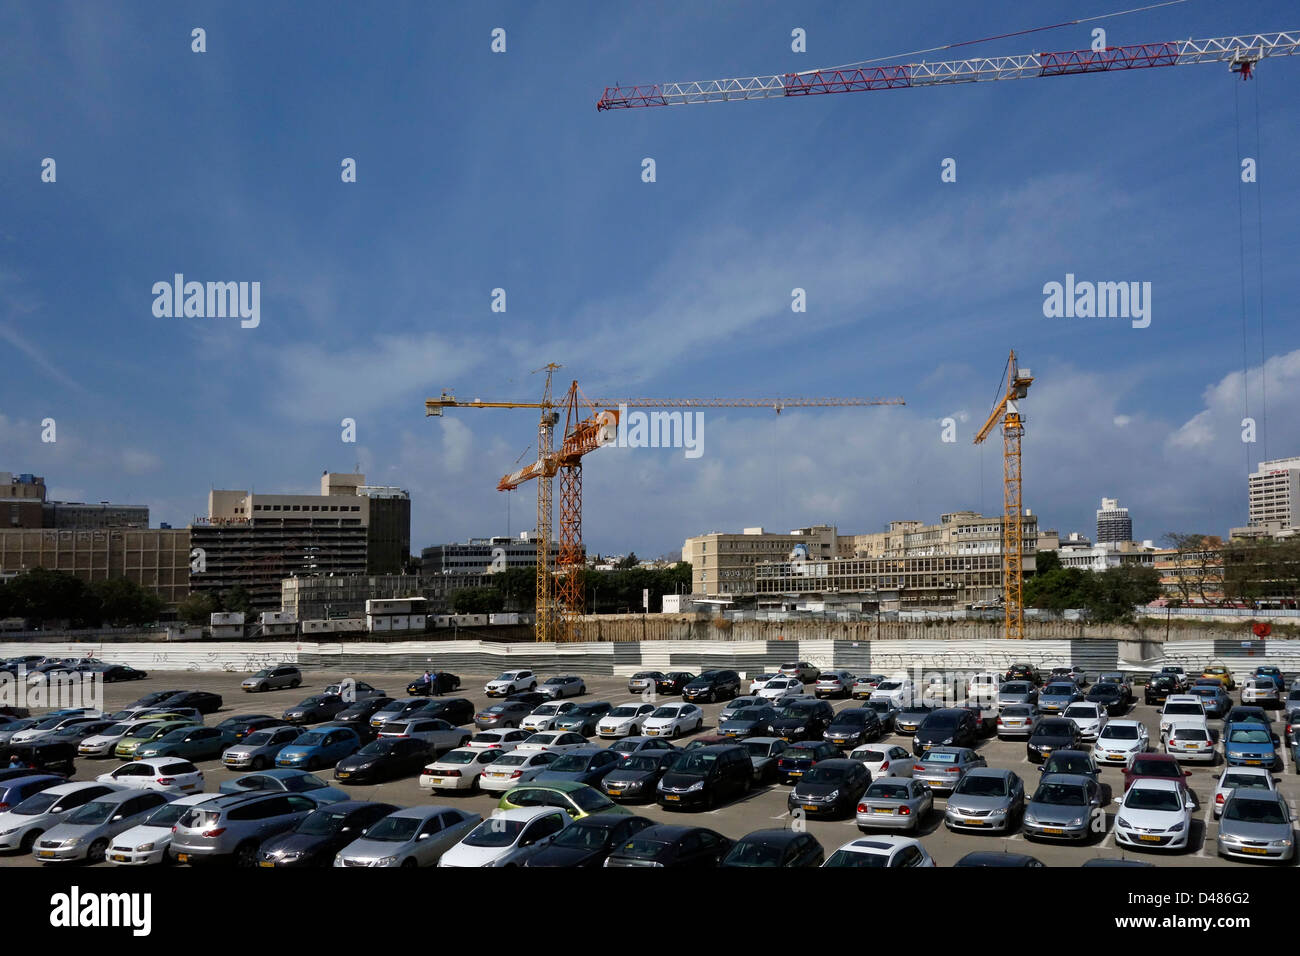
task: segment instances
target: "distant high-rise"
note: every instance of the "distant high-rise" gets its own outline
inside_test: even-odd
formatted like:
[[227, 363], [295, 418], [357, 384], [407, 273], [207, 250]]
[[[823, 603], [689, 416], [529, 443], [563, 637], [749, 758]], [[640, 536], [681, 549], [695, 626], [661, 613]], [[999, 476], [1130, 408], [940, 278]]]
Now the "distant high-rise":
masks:
[[1296, 509], [1300, 502], [1300, 456], [1261, 462], [1257, 471], [1249, 475], [1249, 522], [1251, 526], [1272, 527], [1283, 530], [1296, 527], [1298, 515]]
[[1119, 506], [1118, 499], [1112, 498], [1102, 498], [1101, 507], [1096, 513], [1096, 544], [1132, 541], [1132, 522], [1128, 509]]

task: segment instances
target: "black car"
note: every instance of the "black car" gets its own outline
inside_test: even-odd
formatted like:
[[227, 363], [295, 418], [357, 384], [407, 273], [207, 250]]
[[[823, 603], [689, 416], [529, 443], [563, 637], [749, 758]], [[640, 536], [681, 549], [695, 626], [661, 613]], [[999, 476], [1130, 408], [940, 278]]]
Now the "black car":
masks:
[[821, 740], [825, 731], [835, 717], [835, 711], [829, 701], [814, 699], [796, 699], [784, 703], [779, 707], [776, 719], [772, 723], [772, 736], [792, 742], [803, 740]]
[[253, 732], [259, 730], [284, 725], [287, 721], [270, 715], [254, 714], [247, 714], [233, 716], [222, 721], [216, 725], [217, 729], [228, 730], [234, 734], [237, 741], [243, 739]]
[[1052, 753], [1058, 750], [1080, 750], [1081, 739], [1078, 728], [1074, 721], [1066, 718], [1047, 717], [1039, 720], [1028, 739], [1026, 746], [1027, 757], [1031, 762], [1041, 763]]
[[820, 867], [825, 859], [824, 849], [818, 840], [809, 833], [785, 829], [766, 829], [749, 833], [734, 843], [718, 866], [723, 867]]
[[2, 751], [11, 759], [16, 756], [19, 762], [31, 770], [66, 775], [71, 775], [74, 771], [78, 744], [66, 742], [37, 742], [39, 743], [17, 745], [5, 744]]
[[1088, 860], [1080, 865], [1083, 867], [1153, 867], [1155, 864], [1149, 862], [1119, 858], [1109, 858], [1097, 857]]
[[993, 851], [973, 851], [965, 855], [952, 865], [956, 867], [1045, 867], [1043, 863], [1036, 858], [1025, 854]]
[[665, 674], [655, 682], [655, 689], [658, 694], [675, 695], [681, 694], [684, 689], [697, 675], [684, 671], [673, 671]]
[[733, 841], [713, 830], [697, 827], [658, 824], [641, 830], [616, 848], [607, 859], [605, 866], [713, 867], [717, 865], [730, 849]]
[[778, 710], [766, 704], [739, 708], [726, 721], [719, 723], [718, 733], [729, 738], [742, 739], [752, 736], [768, 736], [772, 734], [773, 723], [778, 717]]
[[468, 724], [473, 722], [476, 709], [472, 702], [464, 698], [445, 698], [431, 702], [428, 708], [421, 712], [421, 716], [437, 717], [457, 726]]
[[869, 699], [863, 702], [863, 706], [875, 711], [881, 722], [882, 734], [894, 732], [894, 725], [899, 709], [894, 703], [885, 699], [879, 699], [873, 700]]
[[596, 736], [598, 722], [614, 708], [609, 701], [593, 701], [576, 705], [572, 710], [555, 718], [550, 727], [554, 730], [575, 732], [587, 737]]
[[283, 720], [296, 725], [301, 725], [331, 720], [349, 705], [339, 694], [322, 694], [308, 697], [298, 704], [288, 708], [282, 713]]
[[366, 744], [354, 753], [341, 759], [334, 768], [334, 779], [350, 783], [370, 783], [385, 779], [400, 778], [409, 775], [418, 775], [425, 765], [433, 761], [434, 756], [429, 744], [425, 741], [417, 738], [381, 737]]
[[331, 867], [335, 855], [346, 846], [360, 837], [364, 830], [400, 808], [391, 804], [363, 801], [344, 801], [322, 806], [310, 813], [288, 832], [277, 835], [262, 843], [257, 855], [259, 867]]
[[524, 691], [509, 695], [504, 698], [505, 701], [526, 704], [530, 710], [538, 706], [543, 703], [550, 702], [552, 698], [539, 692], [533, 691]]
[[407, 685], [406, 690], [408, 696], [436, 696], [460, 689], [461, 681], [459, 677], [449, 672], [432, 672], [431, 678], [427, 675], [421, 675]]
[[217, 712], [222, 707], [223, 699], [219, 694], [203, 691], [184, 691], [160, 701], [155, 706], [168, 709], [186, 707], [193, 708], [205, 715]]
[[599, 788], [617, 802], [654, 799], [658, 783], [681, 752], [675, 749], [669, 750], [646, 750], [635, 753], [624, 759], [620, 765], [609, 772], [600, 781]]
[[1120, 716], [1128, 709], [1123, 688], [1119, 684], [1111, 683], [1097, 683], [1085, 694], [1085, 701], [1096, 703], [1105, 707], [1108, 716]]
[[835, 714], [832, 720], [823, 733], [824, 739], [843, 750], [850, 750], [864, 743], [879, 740], [884, 734], [884, 729], [877, 711], [869, 707], [845, 708]]
[[806, 816], [837, 818], [850, 815], [854, 812], [858, 801], [872, 782], [871, 773], [861, 761], [844, 758], [831, 758], [819, 761], [797, 781], [788, 796], [787, 809], [793, 814], [799, 812]]
[[1169, 695], [1181, 692], [1180, 682], [1175, 676], [1162, 674], [1158, 674], [1150, 679], [1144, 687], [1144, 702], [1148, 705], [1163, 704]]
[[394, 698], [384, 697], [375, 697], [359, 701], [346, 707], [335, 715], [333, 723], [353, 729], [364, 742], [375, 738], [379, 729], [371, 727], [370, 722], [373, 715], [385, 706], [393, 702]]
[[180, 690], [164, 690], [146, 694], [124, 707], [123, 711], [146, 708], [157, 706], [160, 702], [184, 693]]
[[572, 781], [599, 788], [600, 782], [606, 775], [618, 771], [624, 765], [624, 758], [606, 748], [592, 747], [566, 750], [531, 779], [539, 783], [554, 781]]
[[1010, 666], [1003, 677], [1003, 681], [1028, 681], [1039, 687], [1043, 684], [1043, 679], [1038, 669], [1034, 665], [1023, 663], [1018, 663]]
[[612, 851], [623, 846], [637, 834], [655, 824], [645, 817], [598, 813], [575, 821], [556, 835], [549, 843], [536, 847], [519, 865], [526, 867], [601, 867]]
[[126, 665], [106, 665], [99, 670], [105, 683], [145, 679], [149, 672]]
[[776, 776], [782, 783], [793, 783], [810, 771], [816, 763], [822, 760], [838, 758], [839, 752], [835, 745], [825, 741], [804, 741], [793, 744], [780, 754], [776, 763]]
[[694, 702], [715, 702], [739, 696], [741, 691], [741, 679], [737, 671], [721, 669], [705, 671], [684, 686], [682, 693], [683, 700]]
[[718, 744], [680, 753], [659, 782], [656, 796], [658, 804], [666, 809], [678, 809], [690, 806], [715, 807], [725, 799], [745, 795], [751, 790], [753, 781], [753, 767], [747, 750], [740, 745]]
[[922, 756], [935, 746], [953, 746], [975, 748], [981, 735], [975, 716], [967, 708], [943, 708], [931, 712], [920, 725], [913, 736], [912, 747], [914, 755]]
[[915, 734], [917, 730], [927, 717], [938, 708], [919, 704], [909, 704], [901, 709], [895, 717], [894, 724], [894, 733], [899, 735], [910, 736]]

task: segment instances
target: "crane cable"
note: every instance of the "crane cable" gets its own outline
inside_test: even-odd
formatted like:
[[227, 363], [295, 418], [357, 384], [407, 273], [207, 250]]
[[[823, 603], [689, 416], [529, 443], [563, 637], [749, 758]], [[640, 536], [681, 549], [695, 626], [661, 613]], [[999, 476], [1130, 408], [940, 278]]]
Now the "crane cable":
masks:
[[[1236, 154], [1238, 173], [1239, 248], [1240, 266], [1240, 302], [1242, 329], [1243, 387], [1243, 410], [1245, 419], [1250, 419], [1249, 384], [1247, 299], [1244, 227], [1244, 178], [1241, 174], [1241, 159], [1240, 84], [1234, 84], [1234, 96], [1236, 139]], [[1247, 474], [1250, 470], [1250, 456], [1249, 443], [1243, 442], [1243, 450], [1246, 462]]]
[[[1264, 326], [1264, 281], [1262, 215], [1263, 207], [1261, 187], [1258, 177], [1258, 165], [1262, 158], [1262, 136], [1260, 118], [1260, 88], [1255, 86], [1256, 158], [1256, 178], [1255, 182], [1258, 214], [1257, 219], [1258, 274], [1259, 290], [1261, 370], [1261, 422], [1260, 435], [1264, 461], [1268, 460], [1267, 427], [1267, 419], [1268, 407], [1267, 402], [1266, 369], [1267, 355], [1265, 349]], [[1257, 83], [1259, 77], [1254, 77]]]

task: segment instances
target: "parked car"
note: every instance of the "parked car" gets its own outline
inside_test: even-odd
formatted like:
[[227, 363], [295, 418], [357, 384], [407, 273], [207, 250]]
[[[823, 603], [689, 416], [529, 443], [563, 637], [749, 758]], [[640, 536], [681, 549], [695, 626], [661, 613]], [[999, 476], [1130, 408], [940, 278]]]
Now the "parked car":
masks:
[[576, 675], [559, 675], [547, 679], [538, 688], [538, 692], [551, 699], [559, 699], [570, 697], [581, 696], [588, 691], [582, 678]]
[[1038, 704], [1040, 710], [1044, 713], [1055, 713], [1062, 712], [1072, 704], [1083, 700], [1083, 693], [1071, 679], [1070, 681], [1054, 681], [1044, 686], [1040, 692]]
[[633, 737], [626, 737], [609, 747], [610, 751], [625, 759], [638, 754], [649, 752], [677, 752], [677, 748], [670, 742], [662, 738], [653, 738], [645, 736], [635, 736]]
[[129, 733], [120, 737], [113, 750], [114, 755], [121, 760], [133, 760], [141, 747], [151, 743], [177, 730], [193, 728], [198, 725], [188, 720], [162, 720], [143, 722]]
[[1068, 749], [1072, 750], [1079, 749], [1081, 738], [1077, 725], [1073, 721], [1060, 717], [1044, 717], [1036, 723], [1026, 743], [1026, 755], [1031, 762], [1040, 763], [1055, 750]]
[[900, 709], [913, 703], [913, 698], [915, 694], [915, 687], [911, 679], [889, 679], [881, 682], [872, 693], [870, 700], [874, 701], [878, 699], [886, 700]]
[[775, 704], [786, 698], [802, 696], [806, 690], [803, 683], [796, 678], [779, 676], [766, 681], [762, 688], [758, 690], [756, 695], [766, 702]]
[[353, 754], [344, 757], [335, 765], [333, 779], [353, 784], [360, 783], [371, 783], [419, 774], [432, 757], [429, 742], [419, 738], [381, 737], [363, 746]]
[[1218, 679], [1225, 687], [1229, 691], [1236, 689], [1236, 682], [1231, 672], [1227, 667], [1219, 665], [1212, 665], [1205, 668], [1202, 674], [1203, 677]]
[[1186, 692], [1190, 684], [1189, 676], [1183, 667], [1179, 665], [1166, 665], [1161, 668], [1160, 675], [1171, 677], [1178, 683], [1178, 693]]
[[1022, 821], [1022, 831], [1027, 838], [1088, 841], [1093, 834], [1093, 822], [1104, 802], [1102, 787], [1095, 778], [1086, 775], [1053, 773], [1044, 775], [1025, 808]]
[[280, 751], [301, 736], [301, 728], [283, 725], [255, 731], [226, 749], [221, 755], [222, 765], [232, 769], [244, 769], [261, 770], [274, 765], [276, 757]]
[[841, 846], [821, 865], [825, 868], [893, 868], [936, 867], [934, 860], [919, 842], [912, 838], [889, 835], [873, 835], [872, 837], [855, 840]]
[[1194, 685], [1189, 689], [1189, 693], [1200, 698], [1207, 718], [1223, 718], [1232, 706], [1232, 700], [1220, 683], [1216, 682], [1212, 686], [1200, 685]]
[[484, 791], [502, 793], [522, 782], [526, 782], [558, 758], [561, 754], [551, 751], [524, 751], [516, 749], [502, 753], [496, 760], [482, 770], [478, 777], [478, 788]]
[[470, 742], [471, 734], [468, 729], [454, 726], [446, 721], [439, 718], [418, 716], [385, 722], [377, 738], [406, 738], [418, 740], [424, 744], [427, 753], [434, 755], [466, 745]]
[[609, 773], [622, 766], [624, 761], [622, 757], [606, 749], [597, 747], [589, 747], [575, 749], [564, 753], [530, 779], [537, 782], [565, 781], [576, 782], [598, 787], [602, 779]]
[[1188, 845], [1192, 821], [1191, 804], [1181, 780], [1144, 778], [1135, 781], [1127, 790], [1115, 816], [1114, 833], [1116, 843], [1121, 846], [1166, 849], [1185, 849]]
[[[25, 769], [34, 774], [43, 774], [69, 776], [75, 771], [76, 746], [66, 742], [54, 741], [49, 742], [21, 745], [8, 745], [5, 749], [9, 756], [11, 769]], [[5, 810], [4, 806], [0, 804], [0, 811]]]
[[703, 726], [704, 712], [696, 705], [685, 703], [660, 706], [644, 720], [643, 733], [647, 736], [676, 738], [685, 733], [698, 732]]
[[1190, 776], [1190, 771], [1183, 769], [1172, 756], [1161, 753], [1145, 753], [1135, 755], [1123, 772], [1126, 791], [1139, 780], [1149, 779], [1173, 780], [1186, 791], [1185, 777]]
[[596, 736], [598, 724], [614, 707], [607, 701], [594, 701], [577, 705], [573, 711], [557, 716], [552, 723], [552, 729], [577, 733], [587, 737]]
[[362, 836], [337, 853], [333, 866], [400, 867], [442, 866], [444, 857], [472, 832], [476, 831], [484, 822], [481, 814], [446, 806], [435, 805], [402, 809], [385, 816], [370, 826]]
[[436, 864], [440, 867], [501, 867], [521, 865], [529, 852], [549, 845], [556, 836], [572, 824], [571, 817], [555, 808], [544, 806], [532, 806], [524, 808], [514, 808], [493, 814], [491, 819], [479, 823], [455, 845], [447, 849]]
[[872, 693], [877, 689], [880, 683], [886, 679], [885, 675], [879, 674], [868, 674], [866, 675], [858, 675], [855, 679], [851, 692], [854, 699], [865, 700], [871, 697]]
[[194, 761], [219, 758], [224, 750], [235, 743], [235, 737], [232, 732], [213, 727], [191, 726], [176, 729], [150, 742], [141, 744], [136, 750], [135, 760], [156, 758], [173, 757]]
[[995, 706], [1000, 710], [1010, 705], [1036, 704], [1038, 699], [1038, 688], [1032, 681], [1026, 680], [1005, 681], [999, 687], [995, 701]]
[[891, 700], [879, 698], [872, 698], [864, 701], [863, 706], [875, 711], [881, 722], [882, 734], [893, 733], [895, 729], [895, 721], [900, 710]]
[[820, 670], [808, 661], [798, 661], [783, 663], [778, 671], [782, 676], [798, 678], [802, 683], [811, 683], [816, 681], [820, 675]]
[[474, 718], [474, 724], [479, 730], [500, 727], [519, 727], [524, 718], [530, 714], [533, 708], [524, 702], [506, 700], [500, 703], [494, 704], [478, 712]]
[[507, 811], [518, 807], [543, 806], [562, 809], [572, 818], [577, 819], [601, 813], [631, 815], [627, 809], [616, 804], [604, 793], [588, 785], [572, 781], [529, 781], [507, 790], [498, 801], [498, 810]]
[[762, 784], [777, 777], [777, 767], [780, 757], [790, 746], [786, 741], [772, 737], [748, 737], [741, 742], [750, 758], [754, 781]]
[[1127, 765], [1134, 756], [1146, 752], [1149, 748], [1149, 732], [1142, 720], [1110, 720], [1098, 736], [1093, 749], [1094, 756], [1100, 763]]
[[340, 802], [351, 798], [345, 791], [332, 787], [323, 779], [305, 771], [285, 769], [271, 769], [264, 771], [250, 773], [221, 783], [218, 790], [222, 793], [277, 792], [301, 794], [311, 799], [318, 804]]
[[97, 782], [133, 789], [146, 789], [178, 794], [203, 792], [205, 775], [192, 762], [174, 757], [144, 758], [138, 757], [133, 761], [125, 764], [110, 772], [101, 774], [96, 778]]
[[406, 686], [406, 694], [411, 697], [422, 696], [437, 696], [459, 690], [461, 686], [461, 680], [457, 675], [444, 671], [431, 671], [417, 677]]
[[483, 771], [502, 756], [502, 751], [491, 749], [476, 749], [461, 747], [447, 752], [423, 768], [419, 780], [419, 787], [427, 789], [476, 790], [479, 778]]
[[596, 724], [596, 735], [602, 738], [621, 738], [640, 736], [644, 722], [656, 709], [656, 705], [649, 703], [622, 704], [611, 709]]
[[[71, 811], [92, 800], [112, 792], [116, 787], [98, 782], [63, 782], [61, 777], [58, 782], [40, 789], [25, 786], [13, 794], [4, 793], [4, 799], [17, 801], [0, 814], [0, 850], [28, 853], [41, 833], [59, 822]], [[20, 799], [21, 793], [30, 791], [30, 795]]]
[[257, 857], [258, 866], [266, 868], [294, 867], [299, 868], [331, 866], [336, 855], [359, 839], [364, 839], [367, 830], [400, 808], [392, 804], [368, 801], [346, 801], [316, 808], [292, 829], [265, 841], [260, 846]]
[[818, 840], [810, 833], [786, 829], [771, 828], [752, 832], [735, 841], [719, 863], [719, 868], [756, 867], [820, 867], [825, 859], [824, 849]]
[[587, 746], [589, 742], [580, 734], [564, 731], [544, 731], [533, 734], [516, 748], [520, 751], [528, 751], [545, 750], [559, 752]]
[[798, 810], [807, 816], [835, 818], [852, 815], [859, 800], [872, 782], [871, 774], [864, 763], [846, 758], [831, 758], [820, 761], [796, 781], [787, 798], [787, 810], [793, 814]]
[[1165, 741], [1165, 752], [1183, 761], [1203, 762], [1213, 764], [1218, 759], [1214, 748], [1214, 742], [1208, 729], [1202, 722], [1195, 721], [1186, 723], [1176, 721], [1170, 725]]
[[538, 683], [534, 672], [529, 669], [506, 670], [495, 679], [485, 685], [484, 692], [489, 697], [505, 697], [520, 691], [535, 691]]
[[1029, 738], [1040, 715], [1035, 704], [1008, 704], [1003, 707], [996, 721], [996, 736], [1001, 740]]
[[214, 794], [201, 792], [183, 795], [157, 806], [135, 825], [113, 837], [106, 852], [105, 861], [112, 866], [153, 866], [172, 862], [170, 850], [174, 827], [190, 808], [214, 798]]
[[348, 702], [338, 695], [321, 694], [309, 696], [299, 703], [286, 709], [282, 714], [283, 720], [296, 725], [301, 725], [332, 720], [336, 715], [349, 706]]
[[878, 743], [859, 746], [849, 753], [849, 758], [863, 762], [871, 774], [873, 780], [885, 776], [901, 776], [910, 777], [917, 761], [915, 756], [902, 747], [895, 744]]
[[972, 769], [987, 766], [987, 760], [975, 751], [967, 747], [945, 746], [937, 746], [932, 748], [919, 758], [913, 768], [912, 776], [929, 787], [933, 792], [941, 793], [951, 792], [964, 774]]
[[914, 736], [918, 729], [928, 716], [938, 708], [916, 702], [904, 705], [895, 717], [894, 724], [894, 733], [909, 737]]
[[682, 688], [682, 699], [693, 702], [715, 702], [740, 696], [741, 692], [741, 679], [736, 671], [728, 669], [705, 670]]
[[1073, 721], [1079, 729], [1081, 739], [1085, 741], [1095, 741], [1109, 720], [1105, 707], [1097, 703], [1084, 701], [1069, 705], [1062, 713], [1063, 717]]
[[217, 729], [230, 732], [237, 742], [243, 740], [250, 734], [258, 730], [273, 727], [281, 727], [288, 726], [284, 719], [262, 714], [243, 714], [232, 716], [223, 720], [215, 725]]
[[628, 693], [643, 695], [657, 690], [657, 682], [665, 677], [661, 671], [638, 671], [629, 678], [627, 685]]
[[472, 723], [476, 709], [472, 702], [465, 698], [443, 698], [429, 701], [424, 709], [419, 713], [423, 716], [437, 717], [458, 726]]
[[1261, 767], [1238, 767], [1236, 768], [1226, 768], [1218, 778], [1212, 803], [1212, 813], [1216, 819], [1220, 816], [1229, 794], [1238, 789], [1251, 789], [1275, 792], [1277, 788], [1277, 782], [1268, 769]]
[[1281, 689], [1271, 677], [1256, 677], [1247, 680], [1241, 688], [1241, 703], [1273, 708], [1281, 708]]
[[1011, 665], [1003, 676], [1004, 681], [1028, 681], [1038, 686], [1042, 686], [1043, 680], [1037, 667], [1027, 663], [1018, 663]]
[[1179, 680], [1174, 675], [1166, 674], [1153, 676], [1145, 685], [1143, 695], [1145, 705], [1163, 704], [1170, 695], [1182, 693]]
[[694, 806], [714, 807], [726, 799], [746, 795], [752, 788], [753, 770], [748, 751], [744, 747], [732, 744], [701, 748], [677, 757], [658, 783], [656, 793], [657, 803], [666, 809], [678, 809]]
[[913, 753], [921, 758], [935, 749], [972, 748], [978, 744], [980, 734], [976, 719], [969, 711], [963, 708], [942, 708], [931, 712], [916, 729], [912, 742]]
[[718, 729], [719, 734], [728, 738], [741, 739], [752, 736], [772, 736], [773, 726], [779, 714], [770, 704], [744, 708], [732, 713], [725, 721], [720, 719]]
[[241, 689], [247, 692], [265, 692], [276, 689], [287, 688], [296, 688], [302, 685], [302, 673], [296, 665], [282, 664], [273, 667], [263, 668], [241, 682]]
[[466, 731], [467, 738], [458, 742], [455, 746], [466, 746], [472, 749], [495, 749], [507, 752], [516, 748], [532, 736], [533, 732], [528, 730], [508, 728], [483, 730], [470, 737]]
[[599, 782], [600, 789], [615, 801], [654, 800], [659, 782], [680, 753], [675, 750], [660, 751], [643, 751], [627, 758], [603, 776]]
[[818, 697], [832, 697], [836, 696], [851, 697], [856, 678], [853, 674], [846, 670], [833, 670], [820, 673], [814, 685], [814, 694]]
[[554, 835], [549, 842], [534, 845], [520, 857], [519, 865], [526, 867], [561, 867], [566, 868], [603, 866], [610, 854], [627, 843], [643, 830], [655, 824], [645, 817], [597, 814], [573, 821]]
[[640, 831], [609, 855], [604, 865], [608, 867], [712, 867], [720, 863], [732, 846], [731, 839], [705, 827], [678, 826], [657, 824]]
[[114, 665], [99, 665], [94, 671], [102, 675], [102, 680], [106, 683], [111, 683], [145, 679], [149, 676], [147, 671], [139, 669], [129, 665], [118, 664]]
[[113, 839], [121, 833], [141, 823], [154, 809], [170, 800], [172, 795], [163, 792], [128, 789], [113, 791], [95, 798], [70, 812], [35, 841], [33, 851], [34, 858], [43, 863], [82, 861], [93, 863], [102, 862]]
[[783, 676], [774, 671], [770, 672], [765, 672], [754, 675], [750, 678], [747, 693], [750, 695], [756, 695], [769, 681]]
[[302, 769], [310, 772], [321, 768], [335, 765], [338, 761], [358, 751], [362, 745], [360, 739], [353, 729], [326, 724], [305, 732], [294, 741], [279, 751], [275, 762], [277, 768]]
[[771, 735], [793, 742], [801, 740], [817, 740], [821, 738], [835, 716], [835, 711], [828, 701], [804, 698], [801, 699], [784, 699], [779, 702], [776, 717], [771, 724]]
[[1295, 858], [1295, 837], [1293, 821], [1286, 799], [1277, 792], [1249, 789], [1238, 789], [1231, 792], [1223, 808], [1216, 839], [1217, 855], [1228, 858], [1289, 861]]
[[856, 807], [855, 823], [863, 833], [874, 829], [900, 829], [917, 832], [933, 807], [933, 796], [929, 787], [915, 778], [890, 776], [873, 780]]
[[1270, 729], [1253, 722], [1225, 723], [1221, 734], [1224, 762], [1230, 766], [1260, 766], [1271, 768], [1281, 765], [1278, 750], [1281, 741]]
[[842, 709], [834, 714], [830, 723], [823, 732], [823, 738], [843, 750], [851, 750], [869, 742], [880, 740], [885, 734], [877, 712], [869, 707], [851, 707]]
[[1099, 706], [1108, 717], [1121, 716], [1127, 711], [1130, 700], [1120, 684], [1107, 682], [1098, 682], [1092, 686], [1085, 695], [1085, 702]]
[[659, 695], [680, 695], [687, 684], [694, 680], [697, 675], [686, 671], [673, 671], [667, 673], [656, 682], [655, 689]]
[[963, 773], [948, 798], [945, 810], [945, 824], [949, 830], [967, 830], [1010, 832], [1018, 825], [1025, 806], [1025, 787], [1019, 775], [1008, 769], [984, 767], [973, 767]]
[[202, 714], [206, 715], [219, 711], [223, 702], [221, 695], [204, 691], [183, 691], [156, 702], [154, 706], [162, 708], [195, 708]]

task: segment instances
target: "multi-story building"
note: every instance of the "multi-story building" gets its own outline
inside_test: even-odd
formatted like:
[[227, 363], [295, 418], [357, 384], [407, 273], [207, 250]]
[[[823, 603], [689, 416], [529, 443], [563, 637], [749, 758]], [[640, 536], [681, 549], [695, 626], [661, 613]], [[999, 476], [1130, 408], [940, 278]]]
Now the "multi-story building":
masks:
[[[463, 543], [451, 543], [422, 549], [421, 572], [426, 577], [449, 574], [456, 575], [481, 575], [514, 568], [536, 568], [538, 538], [535, 532], [522, 532], [516, 537], [500, 536], [485, 538], [472, 538]], [[550, 548], [550, 563], [553, 568], [558, 557], [558, 543], [552, 540]]]
[[94, 530], [0, 529], [0, 572], [20, 572], [38, 567], [68, 572], [89, 583], [104, 579], [121, 577], [156, 591], [165, 602], [174, 606], [190, 592], [190, 531], [186, 529], [100, 529]]
[[1071, 533], [1055, 550], [1063, 567], [1098, 572], [1121, 566], [1153, 567], [1157, 550], [1149, 539], [1140, 543], [1126, 540], [1094, 544], [1082, 535]]
[[1254, 526], [1266, 526], [1274, 524], [1281, 530], [1296, 529], [1300, 502], [1300, 456], [1260, 462], [1258, 469], [1248, 476], [1249, 508], [1249, 525]]
[[1112, 498], [1101, 498], [1101, 508], [1096, 511], [1096, 540], [1098, 544], [1128, 542], [1132, 540], [1132, 522], [1128, 509], [1119, 506], [1118, 499]]
[[1182, 549], [1164, 548], [1154, 550], [1152, 554], [1152, 567], [1160, 574], [1160, 585], [1166, 600], [1184, 606], [1214, 606], [1224, 602], [1224, 564], [1221, 540], [1215, 537], [1204, 540], [1200, 545]]
[[398, 575], [404, 572], [410, 560], [410, 533], [411, 505], [409, 493], [397, 487], [361, 485], [357, 489], [357, 494], [368, 498], [370, 502], [367, 548], [367, 573], [371, 575]]
[[693, 580], [692, 594], [712, 596], [750, 595], [755, 592], [755, 568], [759, 563], [779, 561], [790, 557], [797, 546], [802, 546], [806, 559], [827, 560], [836, 556], [838, 537], [834, 526], [818, 525], [782, 533], [767, 532], [761, 527], [746, 528], [742, 533], [713, 532], [688, 539], [684, 543], [682, 559], [692, 565]]
[[147, 529], [149, 525], [149, 510], [148, 506], [118, 505], [109, 502], [91, 503], [45, 501], [42, 506], [42, 527], [62, 530], [77, 529]]
[[[365, 575], [368, 568], [371, 506], [377, 502], [390, 503], [404, 499], [363, 494], [364, 474], [324, 473], [319, 495], [263, 494], [237, 490], [211, 490], [207, 516], [196, 518], [191, 530], [196, 555], [191, 584], [195, 591], [223, 592], [239, 585], [249, 594], [254, 611], [270, 611], [282, 608], [281, 581], [294, 576]], [[399, 547], [403, 535], [390, 527], [381, 538], [390, 555]], [[409, 522], [404, 537], [409, 542]], [[409, 517], [409, 498], [404, 503]]]
[[43, 506], [46, 494], [44, 478], [28, 474], [15, 474], [8, 472], [0, 472], [0, 528], [37, 529], [43, 527]]

